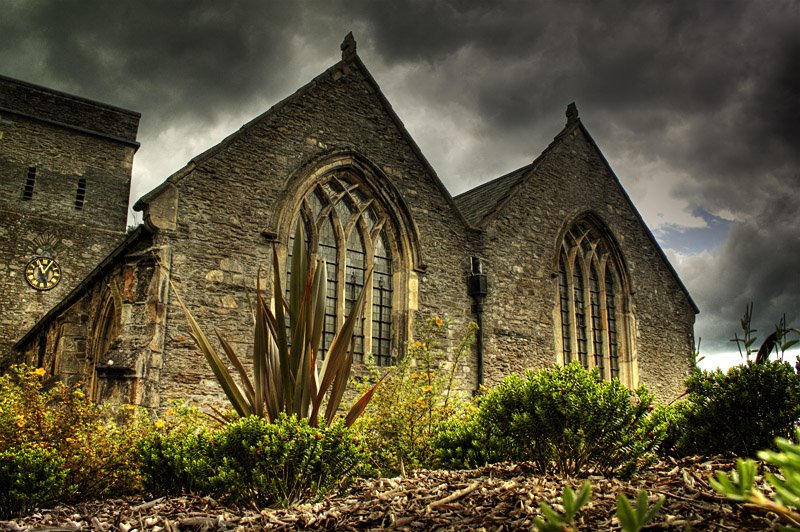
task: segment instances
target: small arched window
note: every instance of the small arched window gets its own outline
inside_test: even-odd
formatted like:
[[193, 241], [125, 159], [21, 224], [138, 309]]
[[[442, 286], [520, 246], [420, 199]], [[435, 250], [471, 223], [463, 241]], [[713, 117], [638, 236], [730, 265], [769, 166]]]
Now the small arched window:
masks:
[[[303, 198], [293, 222], [292, 235], [296, 224], [301, 220], [311, 252], [326, 260], [328, 279], [326, 306], [322, 343], [319, 356], [323, 357], [359, 294], [364, 290], [367, 270], [373, 269], [372, 286], [367, 288], [364, 316], [356, 326], [354, 336], [354, 360], [363, 361], [365, 355], [371, 353], [377, 365], [390, 365], [392, 360], [393, 274], [392, 244], [387, 216], [371, 195], [367, 187], [343, 172], [322, 176]], [[290, 236], [289, 252], [292, 245]]]
[[559, 252], [556, 324], [556, 342], [561, 362], [565, 365], [577, 359], [585, 368], [597, 368], [605, 379], [618, 378], [631, 385], [630, 355], [633, 350], [628, 339], [626, 314], [629, 306], [623, 287], [624, 283], [623, 270], [618, 252], [593, 217], [586, 216], [574, 223], [565, 234]]
[[114, 341], [119, 336], [119, 312], [115, 298], [112, 294], [107, 294], [103, 301], [98, 313], [98, 319], [95, 323], [95, 328], [93, 333], [92, 354], [92, 360], [94, 368], [91, 378], [90, 389], [90, 397], [95, 401], [99, 401], [99, 385], [96, 367], [107, 363], [106, 357], [111, 349]]

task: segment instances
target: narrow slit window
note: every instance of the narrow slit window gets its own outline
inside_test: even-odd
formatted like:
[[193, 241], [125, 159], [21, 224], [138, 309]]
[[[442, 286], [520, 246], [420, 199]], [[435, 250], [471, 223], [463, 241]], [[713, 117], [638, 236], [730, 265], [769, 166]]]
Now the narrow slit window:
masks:
[[29, 167], [26, 181], [25, 186], [23, 192], [23, 200], [31, 200], [32, 198], [35, 185], [36, 177], [36, 167]]
[[78, 183], [75, 200], [75, 209], [82, 210], [84, 204], [86, 192], [86, 178], [80, 178]]

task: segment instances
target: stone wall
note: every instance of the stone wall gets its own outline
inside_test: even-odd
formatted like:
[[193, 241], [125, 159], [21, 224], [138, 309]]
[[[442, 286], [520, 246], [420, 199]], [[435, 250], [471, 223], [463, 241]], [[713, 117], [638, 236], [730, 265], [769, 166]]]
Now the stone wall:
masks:
[[[11, 346], [54, 305], [68, 294], [124, 237], [133, 156], [137, 146], [135, 139], [139, 118], [138, 114], [0, 77], [0, 361], [8, 362], [12, 356]], [[44, 292], [35, 290], [26, 283], [23, 273], [28, 260], [40, 255], [50, 255], [58, 261], [63, 275], [57, 288]], [[75, 206], [80, 179], [85, 183], [85, 195], [80, 209]], [[30, 172], [36, 174], [30, 199], [23, 197]]]
[[[96, 397], [163, 408], [172, 400], [224, 404], [223, 392], [190, 336], [186, 316], [176, 300], [180, 297], [211, 337], [214, 329], [221, 331], [242, 358], [248, 358], [253, 336], [252, 300], [259, 287], [271, 298], [273, 248], [284, 265], [291, 222], [310, 184], [334, 172], [350, 172], [389, 213], [387, 231], [394, 234], [393, 357], [403, 356], [416, 324], [435, 314], [452, 321], [451, 346], [475, 317], [467, 285], [472, 256], [481, 257], [490, 290], [484, 306], [485, 382], [492, 386], [510, 373], [557, 364], [553, 320], [557, 307], [556, 255], [565, 228], [581, 214], [592, 212], [614, 236], [630, 285], [631, 383], [646, 383], [663, 401], [678, 395], [687, 372], [694, 317], [693, 305], [605, 160], [576, 117], [524, 174], [521, 179], [477, 229], [470, 227], [359, 59], [349, 52], [345, 59], [199, 157], [137, 203], [147, 225], [118, 247], [72, 299], [63, 301], [46, 324], [26, 337], [25, 357], [70, 380], [89, 379]], [[98, 175], [98, 187], [107, 186], [116, 198], [129, 178], [131, 145], [118, 143], [98, 156], [106, 162], [71, 161], [69, 154], [84, 152], [88, 137], [77, 135], [62, 139], [53, 130], [30, 135], [46, 142], [73, 142], [60, 162], [34, 161], [46, 170], [40, 190], [42, 201], [19, 201], [19, 181], [0, 183], [16, 196], [0, 214], [18, 225], [3, 237], [15, 246], [0, 264], [4, 294], [24, 293], [8, 315], [29, 312], [31, 322], [72, 284], [34, 295], [41, 300], [31, 307], [26, 293], [8, 280], [25, 281], [10, 264], [26, 253], [25, 223], [66, 224], [55, 234], [91, 251], [86, 257], [65, 251], [64, 240], [57, 241], [58, 258], [75, 274], [105, 247], [102, 235], [117, 235], [110, 227], [88, 226], [85, 241], [66, 200], [56, 200], [59, 179]], [[477, 388], [477, 352], [458, 369], [464, 389]], [[102, 348], [104, 313], [112, 301], [118, 314], [109, 349]], [[32, 163], [8, 149], [0, 153], [9, 163], [0, 170], [15, 175]], [[42, 125], [16, 114], [11, 122], [16, 132]], [[92, 211], [111, 225], [124, 220], [113, 206], [109, 212]], [[59, 221], [48, 218], [51, 209], [63, 209]]]
[[67, 383], [84, 383], [95, 400], [137, 404], [150, 407], [159, 407], [159, 380], [163, 357], [166, 308], [169, 292], [169, 269], [171, 254], [168, 248], [155, 246], [150, 235], [143, 234], [138, 238], [130, 238], [115, 260], [86, 282], [84, 291], [72, 300], [66, 300], [57, 308], [56, 316], [32, 334], [27, 335], [22, 350], [22, 358], [27, 364], [45, 368], [49, 374], [57, 375]]
[[640, 383], [645, 384], [663, 400], [672, 399], [683, 391], [683, 382], [688, 373], [688, 357], [693, 347], [694, 309], [683, 288], [676, 279], [623, 189], [581, 126], [568, 128], [538, 160], [509, 197], [508, 203], [487, 223], [482, 242], [490, 288], [486, 303], [487, 325], [484, 332], [488, 336], [486, 360], [488, 382], [496, 383], [509, 373], [529, 368], [552, 367], [559, 359], [555, 352], [554, 318], [558, 303], [557, 267], [556, 260], [563, 232], [581, 214], [592, 212], [601, 220], [615, 237], [626, 265], [631, 286], [632, 318], [630, 322], [634, 339], [633, 363]]
[[[271, 271], [272, 244], [262, 235], [277, 234], [279, 252], [283, 258], [293, 209], [292, 199], [321, 161], [336, 160], [345, 167], [356, 161], [369, 170], [386, 195], [396, 192], [398, 203], [403, 203], [418, 234], [419, 259], [402, 257], [408, 289], [403, 315], [396, 315], [395, 330], [402, 324], [393, 349], [395, 356], [403, 353], [414, 316], [435, 313], [451, 317], [457, 325], [468, 321], [470, 304], [465, 281], [468, 244], [464, 224], [447, 194], [376, 93], [375, 88], [357, 62], [343, 62], [314, 80], [311, 84], [248, 125], [195, 164], [191, 172], [173, 182], [178, 192], [175, 230], [161, 230], [160, 235], [173, 249], [172, 278], [177, 290], [202, 325], [224, 331], [239, 353], [246, 354], [252, 340], [252, 320], [244, 287], [254, 290], [257, 274]], [[205, 362], [193, 346], [182, 311], [173, 303], [168, 310], [168, 332], [161, 391], [162, 400], [177, 398], [204, 401], [220, 396], [219, 388]], [[462, 367], [462, 376], [472, 385], [474, 360]], [[145, 198], [145, 204], [157, 203], [157, 198]]]

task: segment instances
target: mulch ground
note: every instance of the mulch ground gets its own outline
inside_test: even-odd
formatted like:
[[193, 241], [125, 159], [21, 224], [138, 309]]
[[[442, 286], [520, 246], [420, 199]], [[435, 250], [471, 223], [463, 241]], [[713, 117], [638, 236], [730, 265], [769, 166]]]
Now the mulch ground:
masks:
[[[131, 498], [97, 501], [39, 511], [23, 518], [0, 523], [0, 530], [47, 530], [52, 531], [93, 530], [101, 531], [256, 530], [355, 530], [393, 528], [404, 530], [531, 530], [534, 517], [541, 517], [538, 504], [545, 502], [558, 508], [565, 484], [578, 489], [584, 480], [537, 476], [528, 463], [494, 465], [468, 471], [415, 471], [405, 477], [357, 480], [347, 491], [313, 504], [300, 504], [287, 509], [249, 509], [228, 507], [208, 497], [184, 496], [145, 501]], [[767, 530], [779, 527], [776, 515], [729, 501], [714, 493], [707, 480], [718, 470], [731, 471], [735, 462], [725, 459], [686, 459], [681, 461], [667, 460], [626, 481], [588, 476], [592, 484], [592, 500], [578, 514], [578, 529], [587, 531], [619, 529], [615, 514], [616, 495], [623, 492], [633, 501], [641, 488], [647, 489], [652, 497], [666, 496], [663, 507], [647, 530]]]

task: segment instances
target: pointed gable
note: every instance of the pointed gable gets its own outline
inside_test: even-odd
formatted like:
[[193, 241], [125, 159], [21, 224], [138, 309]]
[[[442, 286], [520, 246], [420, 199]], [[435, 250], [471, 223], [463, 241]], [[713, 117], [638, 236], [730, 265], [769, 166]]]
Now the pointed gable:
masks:
[[[315, 112], [315, 104], [305, 102], [319, 93], [330, 94], [329, 85], [335, 85], [343, 92], [354, 91], [362, 93], [358, 97], [364, 97], [367, 93], [394, 127], [401, 138], [423, 169], [426, 176], [436, 188], [453, 215], [460, 219], [464, 225], [468, 225], [449, 192], [412, 137], [388, 101], [374, 78], [356, 52], [356, 43], [351, 31], [341, 45], [342, 59], [292, 94], [252, 120], [211, 148], [191, 159], [187, 165], [170, 176], [160, 185], [141, 197], [134, 205], [134, 211], [145, 211], [145, 219], [147, 220], [147, 208], [163, 194], [170, 194], [170, 188], [191, 174], [194, 170], [235, 144], [254, 131], [275, 124], [277, 128], [282, 128], [281, 122], [286, 111], [294, 107], [299, 107], [311, 117]], [[354, 142], [350, 139], [341, 139], [343, 145], [350, 150], [361, 151], [358, 142]], [[328, 144], [312, 135], [304, 139], [306, 143], [312, 144], [316, 142], [321, 146]], [[357, 112], [359, 106], [343, 100], [342, 105], [353, 105], [352, 110]], [[358, 120], [369, 113], [364, 113], [358, 118], [354, 112], [354, 119]], [[326, 122], [323, 117], [318, 116], [322, 125]]]
[[558, 175], [550, 172], [543, 173], [542, 167], [548, 165], [553, 153], [559, 150], [566, 142], [582, 139], [590, 146], [592, 155], [601, 162], [604, 175], [597, 175], [599, 179], [607, 178], [628, 208], [638, 221], [644, 233], [679, 286], [686, 296], [695, 313], [700, 312], [686, 288], [638, 211], [594, 139], [580, 120], [576, 105], [572, 102], [566, 110], [567, 122], [564, 127], [554, 138], [550, 144], [532, 163], [491, 181], [487, 182], [454, 198], [456, 204], [470, 224], [476, 227], [487, 229], [493, 220], [508, 208], [518, 189], [533, 180], [550, 182], [552, 187], [560, 187], [564, 185], [557, 181]]

